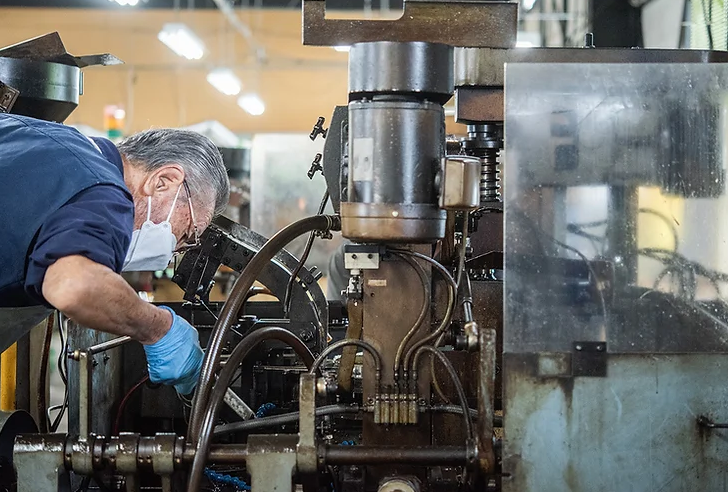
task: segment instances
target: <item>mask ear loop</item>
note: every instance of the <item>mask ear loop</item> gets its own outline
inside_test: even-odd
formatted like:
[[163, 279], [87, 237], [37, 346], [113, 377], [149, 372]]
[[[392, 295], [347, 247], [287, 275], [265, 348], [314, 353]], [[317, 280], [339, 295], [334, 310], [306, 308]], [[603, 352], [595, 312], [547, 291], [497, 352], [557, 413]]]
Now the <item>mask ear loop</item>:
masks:
[[182, 185], [180, 185], [173, 201], [171, 209], [165, 222], [169, 222], [174, 211], [175, 206], [179, 195], [182, 188]]
[[152, 195], [148, 196], [148, 206], [147, 213], [146, 222], [149, 222], [151, 217], [151, 196]]

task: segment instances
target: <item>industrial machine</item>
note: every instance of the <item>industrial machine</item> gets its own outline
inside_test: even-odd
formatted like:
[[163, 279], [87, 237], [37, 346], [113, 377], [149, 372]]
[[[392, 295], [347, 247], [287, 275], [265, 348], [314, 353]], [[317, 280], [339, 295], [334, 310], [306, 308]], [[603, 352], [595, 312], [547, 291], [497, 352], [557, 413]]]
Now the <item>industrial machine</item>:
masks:
[[[728, 390], [722, 382], [728, 347], [728, 311], [721, 294], [727, 275], [725, 178], [728, 53], [698, 51], [598, 49], [588, 36], [584, 48], [515, 50], [517, 4], [504, 2], [408, 0], [398, 21], [355, 21], [325, 18], [325, 0], [303, 0], [303, 42], [314, 45], [350, 45], [349, 106], [336, 108], [326, 130], [320, 120], [310, 136], [327, 138], [320, 165], [328, 188], [318, 215], [293, 223], [269, 239], [222, 218], [205, 231], [201, 247], [184, 255], [173, 279], [185, 292], [185, 303], [174, 307], [199, 328], [207, 355], [193, 400], [145, 384], [141, 347], [71, 327], [69, 371], [70, 433], [19, 435], [13, 448], [18, 491], [98, 490], [206, 490], [394, 492], [470, 491], [724, 490], [728, 465]], [[342, 301], [325, 299], [316, 281], [319, 275], [283, 249], [294, 238], [309, 233], [309, 242], [338, 230], [351, 241], [342, 251], [350, 279]], [[225, 304], [208, 302], [215, 273], [222, 264], [240, 273]], [[467, 125], [466, 138], [447, 137], [443, 104], [455, 95], [456, 120]], [[278, 301], [250, 300], [264, 288]], [[322, 215], [329, 198], [336, 214]]]

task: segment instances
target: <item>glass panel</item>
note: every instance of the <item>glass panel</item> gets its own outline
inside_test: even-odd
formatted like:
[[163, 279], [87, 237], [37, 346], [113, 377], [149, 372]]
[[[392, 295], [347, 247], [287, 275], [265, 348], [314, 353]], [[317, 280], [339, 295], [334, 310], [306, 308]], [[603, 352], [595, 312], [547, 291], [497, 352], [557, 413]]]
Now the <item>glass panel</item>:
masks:
[[728, 67], [720, 65], [670, 64], [508, 64], [506, 71], [505, 178], [506, 214], [506, 315], [504, 339], [506, 352], [572, 351], [576, 341], [606, 341], [609, 352], [681, 352], [726, 351], [728, 347], [728, 309], [720, 293], [728, 279], [728, 205], [725, 192], [726, 130]]
[[[299, 219], [316, 214], [326, 187], [325, 178], [318, 172], [311, 181], [306, 175], [317, 153], [322, 152], [323, 138], [313, 143], [307, 135], [299, 134], [257, 134], [253, 139], [251, 149], [251, 229], [269, 238], [284, 227]], [[325, 273], [329, 257], [341, 241], [341, 234], [335, 234], [333, 240], [316, 239], [307, 263], [307, 267], [317, 266], [319, 270]], [[308, 236], [306, 235], [293, 241], [286, 249], [295, 256], [300, 258]], [[333, 213], [330, 201], [324, 213]]]

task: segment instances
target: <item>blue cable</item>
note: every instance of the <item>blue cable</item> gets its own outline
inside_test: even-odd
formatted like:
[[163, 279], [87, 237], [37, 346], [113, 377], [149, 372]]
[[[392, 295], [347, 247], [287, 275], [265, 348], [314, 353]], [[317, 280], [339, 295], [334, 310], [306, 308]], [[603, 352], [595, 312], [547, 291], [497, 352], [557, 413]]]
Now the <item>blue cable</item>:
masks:
[[261, 418], [265, 416], [273, 410], [276, 409], [276, 405], [272, 403], [266, 403], [262, 405], [261, 405], [256, 412], [255, 417], [257, 418]]
[[233, 476], [216, 472], [210, 468], [206, 468], [204, 473], [207, 478], [212, 482], [232, 486], [236, 488], [236, 490], [243, 491], [251, 491], [251, 486], [247, 484], [244, 480]]

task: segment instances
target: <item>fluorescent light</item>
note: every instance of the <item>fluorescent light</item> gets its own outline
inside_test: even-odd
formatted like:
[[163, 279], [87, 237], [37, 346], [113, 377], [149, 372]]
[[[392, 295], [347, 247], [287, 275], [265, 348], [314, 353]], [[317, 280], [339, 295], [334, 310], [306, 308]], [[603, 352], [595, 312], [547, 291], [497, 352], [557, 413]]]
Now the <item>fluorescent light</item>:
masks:
[[139, 0], [108, 0], [111, 2], [115, 2], [120, 5], [123, 6], [127, 6], [125, 5], [131, 6], [135, 6], [137, 5]]
[[332, 48], [338, 52], [349, 52], [350, 50], [350, 46], [335, 46]]
[[228, 68], [217, 68], [208, 73], [206, 78], [209, 83], [219, 91], [224, 94], [233, 96], [239, 94], [242, 88], [242, 84], [239, 78]]
[[534, 7], [536, 0], [522, 0], [522, 4], [525, 9], [529, 11]]
[[190, 60], [203, 58], [204, 53], [204, 45], [200, 39], [183, 23], [166, 23], [158, 35], [158, 39], [178, 55]]
[[534, 47], [534, 44], [532, 42], [528, 41], [517, 41], [516, 46], [518, 48], [529, 48]]
[[262, 115], [265, 111], [265, 105], [261, 98], [257, 94], [253, 93], [249, 93], [241, 96], [237, 101], [238, 105], [244, 110], [251, 115], [256, 116]]

